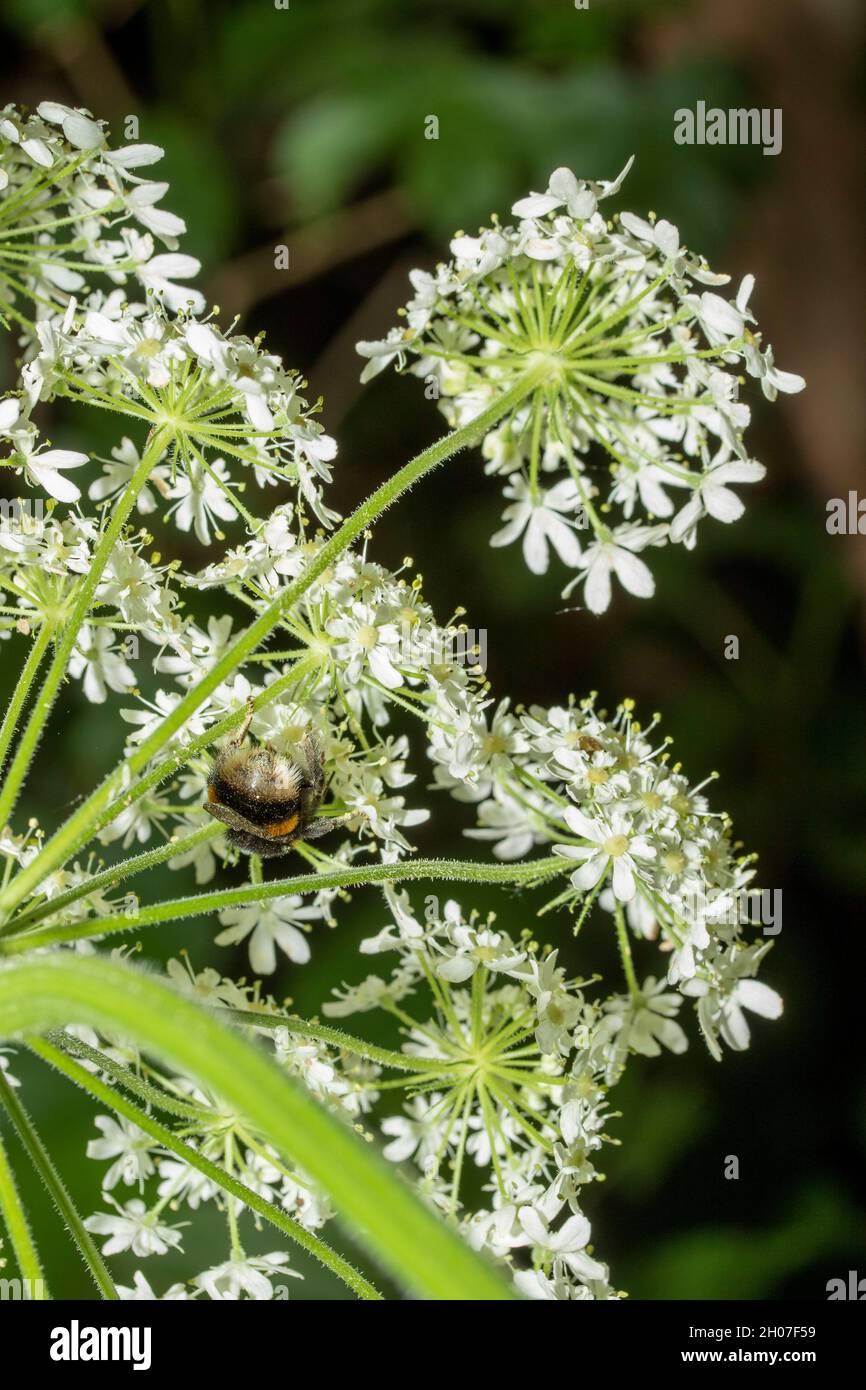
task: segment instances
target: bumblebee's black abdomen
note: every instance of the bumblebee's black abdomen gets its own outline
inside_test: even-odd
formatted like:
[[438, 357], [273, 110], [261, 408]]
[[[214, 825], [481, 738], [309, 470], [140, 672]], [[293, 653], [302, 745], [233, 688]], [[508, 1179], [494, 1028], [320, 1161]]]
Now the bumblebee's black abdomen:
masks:
[[251, 749], [232, 747], [222, 752], [214, 762], [209, 781], [209, 799], [233, 811], [257, 826], [277, 824], [287, 821], [298, 812], [302, 781], [300, 772], [295, 764], [269, 747], [260, 746]]
[[[257, 795], [245, 787], [239, 787], [234, 779], [223, 777], [216, 768], [209, 779], [208, 799], [235, 811], [249, 821], [258, 826], [273, 826], [288, 822], [298, 814], [299, 805], [296, 791], [286, 796], [274, 795]], [[280, 831], [284, 834], [289, 831]]]

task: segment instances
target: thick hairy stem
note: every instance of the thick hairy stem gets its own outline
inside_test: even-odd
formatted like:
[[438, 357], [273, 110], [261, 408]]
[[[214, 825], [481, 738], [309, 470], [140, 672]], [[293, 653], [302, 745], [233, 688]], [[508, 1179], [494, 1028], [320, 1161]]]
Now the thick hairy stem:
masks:
[[370, 884], [424, 879], [528, 886], [565, 871], [568, 862], [559, 856], [520, 864], [505, 864], [452, 860], [421, 860], [400, 864], [356, 866], [188, 896], [139, 908], [132, 912], [10, 932], [0, 938], [0, 955], [13, 955], [48, 946], [95, 937], [102, 937], [194, 916], [210, 915], [223, 910], [291, 895], [341, 887], [358, 887]]

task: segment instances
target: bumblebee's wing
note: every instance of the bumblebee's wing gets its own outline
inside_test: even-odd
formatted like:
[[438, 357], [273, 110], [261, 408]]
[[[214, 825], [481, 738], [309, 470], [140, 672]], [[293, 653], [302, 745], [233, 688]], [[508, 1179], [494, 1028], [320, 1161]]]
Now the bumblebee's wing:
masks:
[[212, 816], [236, 831], [242, 831], [260, 838], [263, 832], [260, 827], [251, 822], [234, 810], [218, 803], [210, 801], [203, 803], [203, 808]]

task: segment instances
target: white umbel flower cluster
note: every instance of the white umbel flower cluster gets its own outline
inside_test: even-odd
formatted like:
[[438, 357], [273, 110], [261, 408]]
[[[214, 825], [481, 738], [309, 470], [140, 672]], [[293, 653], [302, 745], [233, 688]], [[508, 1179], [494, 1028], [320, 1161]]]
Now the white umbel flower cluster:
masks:
[[[247, 485], [232, 478], [232, 472], [244, 474], [262, 489], [287, 480], [295, 487], [319, 522], [330, 527], [338, 516], [321, 501], [337, 449], [300, 393], [303, 383], [297, 373], [285, 369], [280, 358], [245, 336], [222, 333], [212, 321], [168, 314], [160, 304], [129, 304], [118, 290], [107, 296], [91, 295], [98, 308], [79, 306], [71, 299], [62, 315], [40, 321], [36, 327], [37, 349], [22, 371], [22, 398], [10, 397], [0, 405], [0, 439], [5, 435], [31, 480], [62, 501], [76, 501], [81, 494], [69, 479], [52, 480], [60, 470], [86, 463], [87, 455], [68, 456], [64, 462], [38, 448], [34, 411], [40, 402], [58, 397], [100, 404], [148, 425], [167, 442], [150, 470], [138, 502], [139, 511], [164, 510], [182, 531], [194, 530], [201, 544], [210, 544], [212, 526], [241, 516], [252, 530], [257, 520], [240, 499]], [[90, 489], [90, 497], [100, 502], [121, 492], [142, 462], [134, 446], [125, 438]]]
[[[166, 432], [165, 456], [155, 460], [138, 505], [140, 511], [166, 510], [181, 530], [194, 531], [201, 544], [209, 544], [212, 529], [241, 515], [251, 527], [255, 519], [241, 500], [245, 485], [232, 478], [232, 471], [246, 473], [260, 488], [290, 480], [321, 524], [331, 525], [337, 516], [321, 502], [336, 447], [300, 393], [305, 383], [257, 341], [220, 330], [208, 315], [200, 292], [176, 283], [198, 273], [199, 261], [176, 250], [185, 222], [159, 206], [169, 186], [140, 174], [164, 154], [156, 145], [139, 144], [111, 149], [105, 125], [83, 112], [47, 101], [30, 117], [6, 107], [0, 116], [0, 312], [15, 329], [26, 358], [19, 391], [0, 401], [0, 439], [31, 485], [63, 503], [78, 501], [81, 491], [68, 473], [88, 463], [87, 454], [41, 444], [38, 405], [60, 396], [97, 405]], [[123, 489], [140, 461], [134, 445], [124, 439], [89, 492], [94, 501], [110, 499]]]
[[[716, 775], [693, 787], [670, 755], [670, 737], [657, 736], [658, 714], [644, 728], [634, 716], [634, 701], [624, 700], [611, 716], [598, 708], [595, 696], [559, 707], [511, 711], [505, 702], [491, 712], [482, 697], [452, 703], [450, 719], [440, 698], [436, 721], [430, 725], [430, 747], [437, 783], [459, 799], [476, 801], [478, 824], [465, 834], [490, 845], [501, 860], [521, 859], [544, 845], [563, 861], [571, 886], [556, 897], [556, 906], [574, 915], [579, 930], [596, 905], [602, 914], [621, 914], [635, 936], [657, 942], [669, 984], [698, 1001], [697, 1012], [707, 1043], [717, 1056], [719, 1036], [735, 1048], [748, 1046], [748, 1029], [730, 1027], [742, 973], [752, 977], [772, 943], [759, 937], [760, 895], [755, 887], [755, 856], [741, 853], [734, 844], [729, 817], [712, 810], [703, 790]], [[762, 987], [751, 990], [757, 1012], [777, 1017], [777, 995], [761, 1008]]]
[[0, 313], [7, 312], [27, 339], [32, 336], [18, 310], [23, 302], [32, 301], [39, 317], [48, 317], [52, 306], [66, 307], [70, 294], [82, 298], [103, 278], [120, 287], [136, 282], [141, 293], [150, 292], [170, 309], [204, 307], [202, 294], [180, 283], [198, 274], [198, 260], [177, 250], [178, 239], [187, 230], [182, 218], [159, 206], [169, 185], [141, 174], [163, 158], [161, 147], [141, 143], [111, 148], [105, 123], [94, 119], [90, 113], [47, 100], [30, 115], [10, 106], [0, 109]]
[[[620, 1080], [629, 1056], [656, 1057], [665, 1049], [677, 1055], [687, 1048], [688, 1038], [677, 1017], [684, 998], [652, 975], [639, 984], [631, 970], [628, 993], [594, 1000], [582, 982], [568, 979], [553, 950], [540, 950], [529, 929], [515, 942], [489, 918], [465, 917], [457, 901], [416, 916], [406, 893], [386, 892], [390, 918], [380, 934], [361, 943], [361, 954], [398, 956], [390, 975], [369, 974], [357, 985], [344, 985], [322, 1012], [339, 1020], [376, 1011], [400, 1025], [409, 1076], [385, 1089], [371, 1076], [369, 1085], [386, 1139], [385, 1155], [394, 1162], [412, 1162], [419, 1171], [422, 1190], [439, 1208], [460, 1220], [470, 1242], [509, 1262], [519, 1289], [528, 1297], [560, 1300], [617, 1297], [606, 1265], [597, 1260], [583, 1208], [587, 1186], [605, 1177], [600, 1167], [613, 1118], [608, 1091]], [[782, 1007], [775, 992], [751, 979], [760, 952], [735, 949], [720, 973], [729, 975], [726, 1002], [699, 1009], [706, 1029], [714, 1010], [723, 1011], [729, 1035], [744, 1008], [772, 1019]], [[467, 1176], [473, 1170], [480, 1175], [484, 1198], [471, 1198], [479, 1182]], [[392, 1103], [402, 1090], [405, 1097], [396, 1111]]]
[[[87, 1144], [87, 1157], [106, 1166], [102, 1173], [102, 1209], [86, 1219], [85, 1225], [100, 1241], [104, 1256], [128, 1252], [151, 1264], [155, 1257], [182, 1251], [187, 1227], [211, 1213], [228, 1211], [233, 1240], [228, 1259], [158, 1293], [144, 1271], [136, 1270], [132, 1287], [118, 1286], [121, 1298], [148, 1301], [156, 1299], [265, 1300], [289, 1297], [285, 1280], [303, 1277], [291, 1268], [286, 1251], [248, 1256], [238, 1238], [247, 1208], [181, 1156], [130, 1121], [101, 1114], [94, 1120], [100, 1136]], [[185, 1132], [196, 1160], [223, 1166], [256, 1198], [291, 1216], [301, 1231], [317, 1233], [334, 1214], [332, 1205], [306, 1174], [286, 1168], [276, 1151], [264, 1144], [247, 1123], [189, 1077], [161, 1070], [143, 1061], [123, 1038], [99, 1036], [90, 1029], [74, 1028], [67, 1033], [69, 1050], [87, 1067], [137, 1067], [152, 1096], [186, 1116]], [[167, 972], [175, 985], [209, 1004], [274, 1015], [274, 1029], [261, 1034], [272, 1041], [275, 1059], [327, 1104], [353, 1122], [363, 1114], [362, 1065], [354, 1077], [347, 1061], [340, 1076], [323, 1054], [279, 1028], [275, 1003], [209, 969], [196, 974], [186, 961], [170, 960]]]
[[564, 167], [553, 172], [546, 192], [521, 199], [513, 208], [516, 225], [493, 224], [474, 237], [459, 233], [451, 243], [452, 259], [430, 273], [416, 270], [410, 276], [415, 293], [405, 310], [406, 323], [381, 341], [357, 344], [368, 363], [361, 378], [367, 380], [392, 362], [422, 378], [451, 424], [466, 424], [533, 367], [547, 367], [542, 384], [484, 436], [485, 471], [502, 478], [508, 505], [491, 545], [503, 546], [521, 539], [526, 564], [535, 574], [547, 571], [550, 547], [575, 574], [563, 596], [580, 587], [586, 607], [599, 614], [610, 604], [612, 577], [636, 597], [651, 597], [655, 584], [643, 551], [670, 543], [694, 547], [698, 523], [706, 516], [729, 524], [745, 509], [735, 487], [762, 479], [765, 468], [749, 455], [744, 435], [752, 410], [740, 397], [741, 372], [759, 382], [766, 398], [803, 389], [803, 378], [776, 368], [771, 347], [764, 346], [749, 305], [754, 279], [746, 275], [732, 300], [717, 291], [729, 281], [681, 244], [679, 230], [666, 220], [623, 213], [606, 220], [597, 205], [620, 189], [632, 161], [612, 183], [582, 182]]

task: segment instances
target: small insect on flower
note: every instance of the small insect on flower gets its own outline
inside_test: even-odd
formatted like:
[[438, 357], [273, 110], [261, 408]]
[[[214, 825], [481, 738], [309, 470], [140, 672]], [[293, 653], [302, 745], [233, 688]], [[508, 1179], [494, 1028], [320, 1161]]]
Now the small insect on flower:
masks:
[[583, 752], [589, 754], [603, 750], [603, 744], [596, 739], [588, 735], [581, 735], [578, 739], [578, 745]]
[[229, 827], [228, 839], [241, 851], [269, 858], [287, 852], [297, 840], [317, 839], [346, 821], [347, 817], [318, 817], [317, 813], [326, 790], [322, 749], [313, 735], [305, 735], [292, 755], [281, 754], [269, 745], [246, 745], [244, 741], [252, 718], [250, 713], [237, 739], [216, 753], [208, 781], [208, 801], [203, 805], [209, 814]]

